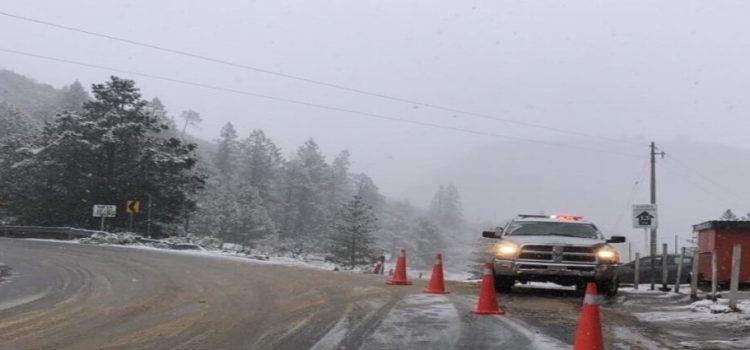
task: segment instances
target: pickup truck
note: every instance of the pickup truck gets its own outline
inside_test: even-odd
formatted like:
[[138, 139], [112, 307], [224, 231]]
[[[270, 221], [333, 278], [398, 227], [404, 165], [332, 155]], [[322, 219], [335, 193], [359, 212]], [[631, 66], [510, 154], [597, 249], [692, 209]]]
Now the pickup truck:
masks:
[[529, 281], [551, 282], [566, 286], [575, 286], [581, 292], [587, 282], [596, 282], [599, 292], [608, 296], [616, 296], [619, 286], [618, 276], [619, 252], [609, 244], [625, 242], [625, 237], [615, 235], [607, 240], [595, 225], [576, 215], [519, 215], [505, 226], [494, 231], [483, 231], [483, 237], [497, 239], [493, 246], [493, 271], [495, 278], [495, 288], [499, 291], [509, 291], [517, 281], [525, 284]]

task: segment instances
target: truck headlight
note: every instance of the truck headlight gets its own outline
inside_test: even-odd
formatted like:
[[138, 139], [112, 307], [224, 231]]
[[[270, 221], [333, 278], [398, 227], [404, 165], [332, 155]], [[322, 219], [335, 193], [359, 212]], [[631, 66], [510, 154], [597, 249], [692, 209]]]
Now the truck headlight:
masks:
[[619, 254], [614, 248], [606, 246], [599, 249], [596, 254], [597, 258], [602, 261], [607, 262], [613, 262], [615, 263], [619, 261]]
[[514, 243], [508, 242], [504, 242], [495, 245], [495, 255], [498, 256], [507, 257], [512, 256], [516, 254], [518, 250], [518, 245]]

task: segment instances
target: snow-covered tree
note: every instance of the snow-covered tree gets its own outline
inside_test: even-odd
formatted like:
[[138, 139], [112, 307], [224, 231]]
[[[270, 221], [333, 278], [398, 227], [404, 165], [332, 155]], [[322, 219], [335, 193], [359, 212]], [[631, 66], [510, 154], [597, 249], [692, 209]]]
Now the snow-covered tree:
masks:
[[265, 207], [257, 191], [249, 186], [233, 186], [232, 184], [215, 179], [209, 182], [205, 196], [201, 197], [195, 219], [194, 226], [199, 232], [223, 239], [224, 241], [245, 244], [257, 239], [271, 235], [275, 233], [275, 226]]
[[149, 101], [146, 107], [147, 111], [157, 118], [157, 121], [163, 125], [167, 126], [167, 129], [162, 134], [167, 137], [178, 137], [177, 132], [177, 126], [173, 117], [170, 116], [164, 104], [158, 97], [154, 97], [151, 101]]
[[84, 104], [90, 100], [90, 96], [85, 90], [80, 82], [77, 80], [69, 86], [63, 88], [60, 95], [59, 106], [60, 111], [68, 111], [80, 114], [82, 113]]
[[226, 183], [234, 179], [236, 174], [236, 170], [239, 154], [239, 144], [237, 140], [237, 133], [232, 124], [227, 122], [221, 130], [219, 139], [217, 143], [217, 152], [213, 159], [214, 165], [221, 180]]
[[279, 189], [283, 162], [279, 148], [265, 134], [262, 130], [257, 129], [252, 131], [248, 137], [240, 141], [240, 153], [238, 167], [239, 184], [243, 186], [248, 185], [256, 189], [263, 200], [272, 217], [279, 223], [281, 220], [281, 209]]
[[360, 196], [369, 204], [373, 207], [374, 212], [378, 215], [382, 214], [385, 204], [385, 198], [379, 191], [379, 189], [372, 179], [367, 174], [358, 174], [353, 176], [355, 191]]
[[351, 174], [350, 176], [349, 169], [351, 164], [350, 157], [350, 153], [346, 150], [342, 151], [336, 156], [331, 165], [331, 188], [329, 189], [331, 198], [329, 200], [332, 205], [337, 207], [340, 203], [344, 203], [350, 197], [353, 192]]
[[719, 219], [719, 220], [730, 221], [734, 221], [738, 220], [738, 218], [733, 212], [731, 209], [727, 209], [721, 216]]
[[374, 240], [372, 233], [377, 230], [377, 219], [374, 214], [371, 207], [364, 201], [362, 197], [355, 195], [353, 199], [344, 207], [339, 216], [339, 221], [335, 224], [335, 229], [330, 238], [329, 251], [331, 260], [337, 263], [353, 268], [357, 266], [371, 263], [375, 259], [373, 250]]
[[439, 223], [442, 226], [451, 229], [456, 229], [460, 227], [463, 222], [461, 201], [458, 191], [452, 183], [447, 186], [441, 185], [435, 194], [430, 205], [429, 216]]
[[142, 99], [133, 81], [113, 77], [105, 83], [92, 85], [93, 99], [84, 103], [82, 113], [63, 112], [45, 126], [39, 139], [27, 147], [34, 150], [27, 153], [25, 161], [17, 162], [16, 171], [22, 173], [33, 170], [36, 175], [34, 184], [23, 193], [27, 200], [17, 203], [17, 207], [24, 209], [19, 217], [21, 222], [46, 225], [96, 226], [90, 212], [93, 204], [117, 204], [120, 212], [116, 218], [109, 221], [114, 226], [127, 226], [127, 220], [122, 208], [127, 199], [152, 197], [152, 218], [157, 223], [170, 223], [180, 218], [193, 204], [191, 196], [203, 183], [202, 176], [194, 171], [197, 160], [194, 153], [195, 145], [185, 144], [174, 138], [167, 139], [155, 136], [165, 128], [154, 116], [145, 110], [146, 102]]
[[330, 169], [314, 140], [308, 140], [298, 151], [294, 157], [286, 164], [282, 186], [285, 216], [282, 226], [282, 234], [287, 237], [298, 238], [305, 240], [323, 236], [327, 231], [331, 214], [324, 204], [326, 199], [325, 190], [329, 186], [330, 176]]
[[29, 136], [36, 131], [34, 127], [23, 114], [21, 111], [14, 106], [4, 101], [0, 103], [0, 140], [14, 135], [17, 136]]
[[440, 228], [427, 218], [420, 218], [417, 223], [415, 234], [413, 238], [415, 241], [416, 254], [420, 259], [424, 266], [430, 266], [436, 253], [441, 252], [446, 248]]

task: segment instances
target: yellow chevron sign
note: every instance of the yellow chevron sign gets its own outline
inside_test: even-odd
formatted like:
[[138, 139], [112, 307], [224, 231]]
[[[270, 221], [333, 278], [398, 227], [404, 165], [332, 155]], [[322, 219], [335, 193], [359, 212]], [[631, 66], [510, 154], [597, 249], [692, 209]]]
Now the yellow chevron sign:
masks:
[[139, 213], [140, 209], [140, 202], [136, 200], [128, 200], [126, 204], [126, 213], [132, 214]]

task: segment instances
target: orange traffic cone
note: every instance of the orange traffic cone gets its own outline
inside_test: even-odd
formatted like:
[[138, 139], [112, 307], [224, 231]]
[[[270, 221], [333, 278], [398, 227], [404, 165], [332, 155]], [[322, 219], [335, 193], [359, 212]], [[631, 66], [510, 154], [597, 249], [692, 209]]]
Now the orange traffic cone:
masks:
[[392, 276], [388, 279], [386, 283], [390, 285], [410, 285], [413, 283], [407, 279], [406, 270], [406, 261], [405, 250], [401, 249], [399, 257], [397, 259], [395, 270]]
[[505, 313], [498, 305], [496, 300], [494, 282], [494, 278], [492, 270], [492, 262], [485, 262], [484, 266], [482, 279], [477, 307], [473, 311], [474, 313], [481, 314], [497, 314], [501, 315]]
[[578, 326], [574, 342], [573, 350], [600, 350], [604, 349], [598, 301], [597, 288], [595, 283], [589, 282], [586, 287], [586, 291], [579, 319]]
[[449, 293], [445, 289], [442, 262], [442, 254], [438, 253], [436, 256], [436, 260], [432, 270], [432, 274], [427, 288], [422, 291], [426, 293], [445, 294]]

